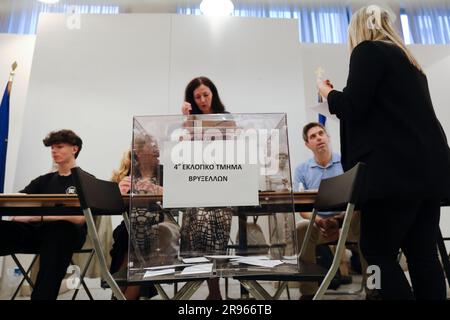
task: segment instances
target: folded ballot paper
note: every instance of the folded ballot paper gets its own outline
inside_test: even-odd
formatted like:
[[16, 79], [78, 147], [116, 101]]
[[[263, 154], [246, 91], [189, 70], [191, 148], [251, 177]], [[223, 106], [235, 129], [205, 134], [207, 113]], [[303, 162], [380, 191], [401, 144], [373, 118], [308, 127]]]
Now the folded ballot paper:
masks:
[[325, 102], [318, 103], [314, 105], [309, 106], [308, 109], [323, 115], [330, 119], [337, 121], [339, 121], [339, 120], [336, 116], [336, 115], [330, 113], [329, 110], [328, 104], [325, 100]]
[[244, 264], [263, 267], [273, 268], [279, 265], [284, 263], [283, 261], [279, 260], [272, 260], [264, 256], [259, 256], [255, 257], [242, 257], [232, 260], [239, 263]]
[[175, 273], [175, 269], [173, 268], [168, 268], [170, 269], [153, 270], [149, 270], [144, 274], [144, 278], [154, 277], [164, 275], [171, 274]]
[[213, 263], [210, 263], [206, 264], [198, 264], [188, 267], [184, 268], [182, 272], [181, 271], [181, 275], [201, 274], [204, 273], [211, 273], [213, 269]]
[[194, 257], [192, 258], [184, 258], [182, 259], [183, 263], [189, 264], [202, 263], [206, 263], [211, 262], [205, 257]]

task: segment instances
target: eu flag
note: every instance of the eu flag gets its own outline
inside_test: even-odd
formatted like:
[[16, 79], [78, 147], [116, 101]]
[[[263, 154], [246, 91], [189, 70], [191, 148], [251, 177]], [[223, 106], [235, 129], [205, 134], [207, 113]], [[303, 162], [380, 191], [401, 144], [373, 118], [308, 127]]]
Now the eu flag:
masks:
[[10, 91], [11, 86], [9, 82], [3, 96], [0, 107], [0, 193], [4, 193], [4, 185], [6, 164], [7, 148], [8, 141], [9, 121], [9, 113]]
[[325, 126], [326, 120], [327, 119], [325, 115], [319, 114], [318, 117], [318, 122], [321, 124]]
[[[318, 116], [318, 123], [323, 124], [321, 125], [325, 126], [326, 120], [327, 119], [325, 115], [319, 113]], [[318, 103], [322, 103], [323, 101], [323, 99], [320, 93], [318, 93]]]

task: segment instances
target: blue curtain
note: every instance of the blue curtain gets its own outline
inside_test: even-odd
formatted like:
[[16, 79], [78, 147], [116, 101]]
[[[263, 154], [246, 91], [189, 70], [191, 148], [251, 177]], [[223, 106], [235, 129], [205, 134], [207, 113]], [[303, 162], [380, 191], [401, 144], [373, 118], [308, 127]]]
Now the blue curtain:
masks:
[[430, 4], [426, 5], [412, 4], [402, 8], [401, 13], [407, 16], [407, 26], [404, 25], [403, 28], [409, 28], [409, 32], [411, 36], [412, 43], [421, 44], [450, 44], [450, 4], [434, 5]]
[[[15, 0], [10, 2], [11, 12], [8, 16], [0, 18], [0, 32], [3, 33], [30, 34], [35, 34], [40, 13], [66, 13], [71, 6], [77, 6], [78, 12], [81, 14], [119, 14], [119, 5], [104, 5], [86, 4], [86, 1], [80, 0], [70, 0], [57, 4], [45, 4], [33, 0], [30, 4], [30, 0]], [[95, 1], [90, 1], [90, 3], [95, 3]]]
[[[347, 30], [352, 12], [350, 6], [340, 5], [326, 5], [306, 6], [294, 5], [290, 4], [282, 5], [257, 4], [249, 5], [235, 4], [235, 9], [232, 15], [244, 17], [277, 18], [298, 19], [299, 23], [299, 41], [310, 43], [347, 43]], [[198, 6], [181, 6], [177, 8], [177, 13], [191, 15], [202, 15]]]

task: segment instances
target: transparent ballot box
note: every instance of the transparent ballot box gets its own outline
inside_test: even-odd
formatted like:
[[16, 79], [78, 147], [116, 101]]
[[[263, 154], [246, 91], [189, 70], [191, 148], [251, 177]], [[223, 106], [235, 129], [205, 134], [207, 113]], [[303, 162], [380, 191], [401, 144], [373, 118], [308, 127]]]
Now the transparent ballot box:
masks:
[[298, 268], [293, 200], [286, 118], [286, 114], [211, 114], [213, 115], [139, 116], [134, 118], [133, 129], [130, 206], [129, 210], [130, 226], [128, 281], [200, 278], [241, 275], [248, 273], [288, 270], [292, 272]]

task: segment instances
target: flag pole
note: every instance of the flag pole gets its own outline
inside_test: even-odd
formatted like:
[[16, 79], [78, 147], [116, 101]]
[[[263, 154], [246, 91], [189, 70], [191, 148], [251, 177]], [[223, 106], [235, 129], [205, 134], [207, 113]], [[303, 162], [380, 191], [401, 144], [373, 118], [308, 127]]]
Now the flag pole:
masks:
[[16, 70], [18, 65], [16, 61], [14, 61], [14, 62], [11, 66], [11, 71], [9, 76], [8, 85], [8, 93], [11, 93], [12, 85], [14, 78], [15, 74], [15, 70]]

